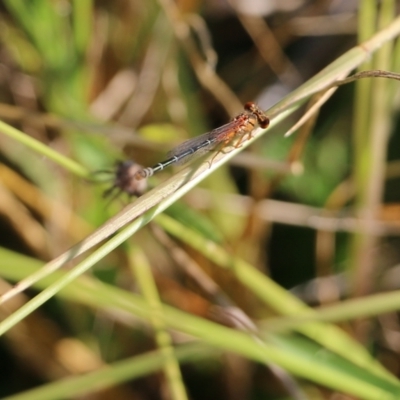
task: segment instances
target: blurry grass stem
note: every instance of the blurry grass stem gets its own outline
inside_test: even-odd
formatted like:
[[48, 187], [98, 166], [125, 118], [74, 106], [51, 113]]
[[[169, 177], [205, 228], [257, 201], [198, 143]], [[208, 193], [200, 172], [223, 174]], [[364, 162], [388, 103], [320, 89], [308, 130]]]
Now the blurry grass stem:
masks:
[[[164, 357], [161, 351], [154, 351], [117, 362], [99, 370], [82, 375], [69, 377], [63, 380], [43, 385], [37, 388], [4, 398], [4, 400], [32, 400], [36, 399], [45, 400], [51, 400], [63, 398], [73, 398], [97, 391], [103, 390], [131, 380], [140, 378], [156, 372], [164, 365]], [[216, 353], [215, 349], [196, 343], [189, 343], [181, 346], [175, 350], [176, 357], [180, 362], [187, 363], [196, 363], [211, 356]]]
[[[374, 80], [360, 81], [356, 83], [356, 96], [354, 120], [355, 136], [354, 167], [354, 177], [356, 189], [356, 205], [358, 213], [366, 225], [371, 225], [377, 217], [383, 198], [388, 140], [391, 127], [391, 115], [389, 81], [382, 79], [374, 79]], [[371, 291], [375, 281], [374, 274], [376, 259], [373, 255], [377, 242], [377, 237], [365, 233], [365, 234], [354, 235], [350, 265], [354, 272], [354, 294], [363, 295]], [[377, 29], [381, 29], [389, 25], [395, 16], [395, 4], [393, 0], [383, 2], [378, 15], [373, 15], [373, 11], [377, 7], [369, 1], [361, 2], [360, 19], [360, 38], [372, 33], [364, 30], [367, 25], [373, 27], [372, 21], [377, 21]], [[389, 70], [392, 66], [392, 58], [393, 44], [390, 40], [381, 46], [368, 63], [368, 67], [372, 64], [376, 69]]]
[[36, 153], [46, 157], [58, 164], [70, 172], [87, 180], [90, 176], [90, 172], [82, 166], [71, 159], [62, 155], [59, 153], [53, 150], [48, 146], [31, 137], [15, 128], [7, 124], [0, 120], [0, 131], [7, 136], [12, 139], [22, 144], [36, 152]]
[[155, 334], [155, 338], [156, 342], [164, 361], [163, 368], [169, 386], [171, 398], [175, 400], [187, 400], [187, 396], [178, 361], [176, 357], [172, 339], [162, 318], [162, 304], [154, 278], [148, 260], [142, 250], [137, 246], [133, 246], [129, 253], [130, 265], [144, 299], [147, 301], [150, 311], [149, 318]]

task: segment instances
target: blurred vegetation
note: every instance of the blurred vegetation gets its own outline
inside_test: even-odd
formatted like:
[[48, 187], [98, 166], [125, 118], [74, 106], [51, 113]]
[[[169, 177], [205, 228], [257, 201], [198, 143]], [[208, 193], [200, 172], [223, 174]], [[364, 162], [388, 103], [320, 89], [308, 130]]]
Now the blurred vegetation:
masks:
[[[399, 2], [311, 0], [276, 2], [171, 1], [5, 0], [0, 7], [0, 275], [0, 293], [8, 293], [14, 283], [30, 278], [25, 288], [1, 305], [0, 340], [1, 377], [0, 397], [16, 399], [104, 398], [183, 399], [328, 399], [332, 398], [395, 399], [400, 397], [399, 307], [400, 155], [398, 127], [400, 82], [374, 77], [343, 86], [316, 104], [320, 90], [356, 69], [400, 72]], [[254, 101], [273, 118], [266, 133], [234, 153], [223, 154], [214, 165], [185, 174], [179, 165], [148, 179], [148, 193], [137, 200], [124, 193], [106, 200], [102, 193], [113, 185], [117, 161], [129, 159], [147, 167], [164, 159], [166, 152], [186, 139], [220, 126], [240, 112], [247, 101]], [[283, 136], [309, 109], [315, 103], [314, 113], [289, 137]], [[32, 278], [38, 270], [42, 279]]]

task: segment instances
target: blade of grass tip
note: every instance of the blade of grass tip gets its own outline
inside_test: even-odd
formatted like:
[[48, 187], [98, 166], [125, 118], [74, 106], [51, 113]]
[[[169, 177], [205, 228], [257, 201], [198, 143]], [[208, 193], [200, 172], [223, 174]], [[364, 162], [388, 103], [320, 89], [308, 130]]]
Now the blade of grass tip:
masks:
[[[244, 261], [230, 254], [221, 247], [196, 232], [189, 229], [170, 217], [163, 214], [157, 217], [156, 221], [169, 233], [198, 251], [217, 265], [230, 271], [262, 301], [279, 313], [285, 315], [296, 315], [303, 312], [309, 312], [313, 314], [313, 310], [287, 291], [274, 282], [257, 269]], [[312, 323], [299, 327], [297, 330], [323, 346], [355, 364], [372, 371], [393, 383], [400, 384], [380, 363], [373, 359], [365, 349], [338, 327], [321, 323]], [[352, 352], [348, 352], [348, 348], [352, 348]]]
[[88, 179], [90, 176], [90, 172], [82, 166], [71, 159], [60, 154], [49, 147], [15, 128], [7, 124], [0, 120], [0, 131], [12, 139], [26, 146], [34, 151], [39, 154], [45, 156], [72, 173], [83, 178]]
[[132, 269], [144, 298], [148, 304], [150, 309], [150, 321], [155, 332], [156, 341], [164, 361], [163, 369], [170, 389], [170, 395], [173, 400], [185, 400], [188, 398], [180, 369], [178, 360], [176, 358], [172, 339], [166, 328], [167, 328], [161, 317], [163, 310], [157, 287], [152, 274], [151, 268], [145, 255], [138, 246], [133, 246], [129, 252], [128, 256], [130, 261], [129, 264]]

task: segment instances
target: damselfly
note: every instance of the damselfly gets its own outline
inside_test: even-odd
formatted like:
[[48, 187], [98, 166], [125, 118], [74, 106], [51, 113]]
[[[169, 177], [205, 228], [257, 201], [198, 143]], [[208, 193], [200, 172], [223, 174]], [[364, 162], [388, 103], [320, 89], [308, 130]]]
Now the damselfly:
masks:
[[192, 156], [196, 157], [220, 146], [221, 149], [231, 143], [236, 148], [240, 147], [244, 141], [250, 139], [257, 124], [262, 128], [267, 128], [269, 124], [269, 119], [262, 110], [257, 107], [253, 102], [249, 102], [244, 105], [245, 112], [240, 114], [228, 123], [222, 126], [204, 134], [184, 142], [180, 145], [173, 149], [168, 154], [169, 158], [151, 167], [145, 168], [137, 172], [135, 176], [136, 179], [145, 179], [173, 164], [182, 164], [188, 161]]

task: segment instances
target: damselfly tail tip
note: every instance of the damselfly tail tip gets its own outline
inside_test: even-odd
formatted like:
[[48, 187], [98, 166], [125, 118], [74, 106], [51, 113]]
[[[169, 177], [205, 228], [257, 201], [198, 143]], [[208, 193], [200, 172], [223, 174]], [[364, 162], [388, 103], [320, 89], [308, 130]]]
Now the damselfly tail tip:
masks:
[[147, 187], [147, 180], [142, 178], [138, 179], [139, 174], [143, 171], [143, 167], [140, 165], [130, 160], [125, 161], [119, 161], [116, 165], [114, 172], [113, 183], [111, 187], [104, 192], [103, 197], [108, 197], [117, 191], [116, 197], [120, 193], [124, 192], [131, 196], [135, 196], [139, 197], [146, 191]]

